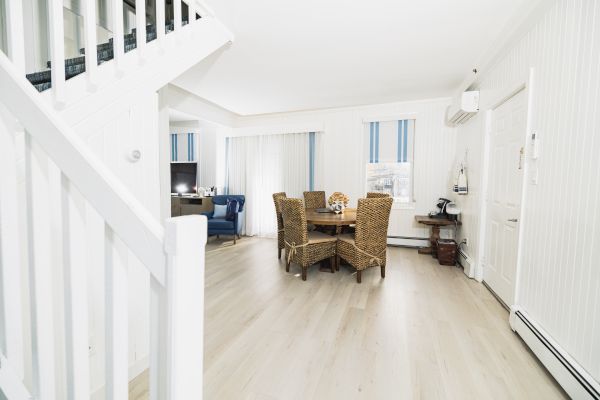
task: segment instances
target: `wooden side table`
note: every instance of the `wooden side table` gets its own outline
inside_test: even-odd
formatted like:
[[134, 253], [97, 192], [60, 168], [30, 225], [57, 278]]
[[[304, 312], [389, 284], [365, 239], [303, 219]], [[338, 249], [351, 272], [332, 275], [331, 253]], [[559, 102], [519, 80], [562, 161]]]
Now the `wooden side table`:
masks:
[[430, 247], [419, 249], [419, 254], [431, 254], [433, 258], [437, 258], [437, 241], [440, 237], [440, 227], [447, 226], [455, 226], [457, 229], [461, 224], [461, 222], [457, 220], [455, 221], [444, 218], [434, 218], [427, 216], [416, 215], [415, 219], [417, 222], [431, 227], [431, 234], [429, 239], [430, 243]]

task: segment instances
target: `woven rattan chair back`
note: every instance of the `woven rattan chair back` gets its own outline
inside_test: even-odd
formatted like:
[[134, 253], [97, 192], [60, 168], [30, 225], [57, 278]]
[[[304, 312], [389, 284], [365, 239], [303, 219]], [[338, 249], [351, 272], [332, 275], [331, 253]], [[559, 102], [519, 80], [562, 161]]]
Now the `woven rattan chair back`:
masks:
[[284, 228], [283, 223], [283, 221], [281, 213], [281, 209], [279, 201], [281, 198], [285, 198], [287, 197], [285, 192], [279, 192], [272, 195], [275, 207], [276, 215], [277, 219], [278, 231], [282, 230]]
[[387, 235], [389, 219], [393, 199], [389, 196], [384, 198], [375, 198], [359, 199], [358, 202], [355, 241], [357, 247], [368, 254], [375, 256], [379, 256], [385, 251], [387, 244]]
[[304, 191], [304, 197], [305, 207], [308, 209], [325, 208], [326, 204], [325, 191]]
[[279, 200], [287, 197], [285, 192], [279, 192], [272, 195], [275, 207], [277, 223], [277, 227], [278, 233], [277, 231], [278, 241], [278, 257], [281, 258], [281, 251], [285, 248], [284, 241], [284, 228], [280, 205]]
[[284, 198], [280, 198], [279, 202], [280, 202], [283, 220], [285, 241], [291, 244], [300, 245], [308, 242], [307, 225], [305, 210], [302, 199]]
[[390, 195], [386, 193], [376, 192], [368, 192], [367, 194], [367, 198], [383, 198], [390, 197]]

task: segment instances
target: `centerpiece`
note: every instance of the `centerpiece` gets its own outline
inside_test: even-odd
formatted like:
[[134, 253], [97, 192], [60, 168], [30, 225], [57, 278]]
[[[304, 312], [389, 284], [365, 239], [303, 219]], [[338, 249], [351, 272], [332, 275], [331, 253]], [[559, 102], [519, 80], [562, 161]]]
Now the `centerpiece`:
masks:
[[342, 213], [347, 206], [350, 199], [344, 194], [340, 192], [334, 192], [328, 199], [329, 208], [334, 212], [338, 214]]

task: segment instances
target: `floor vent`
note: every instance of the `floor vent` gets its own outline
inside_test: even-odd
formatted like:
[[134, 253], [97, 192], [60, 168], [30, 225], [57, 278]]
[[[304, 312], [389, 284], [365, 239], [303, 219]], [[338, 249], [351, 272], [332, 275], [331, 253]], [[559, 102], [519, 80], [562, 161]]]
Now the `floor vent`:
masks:
[[518, 333], [533, 352], [563, 388], [572, 399], [583, 399], [600, 400], [600, 385], [571, 357], [546, 333], [524, 312], [514, 308], [511, 317], [511, 324], [514, 330]]

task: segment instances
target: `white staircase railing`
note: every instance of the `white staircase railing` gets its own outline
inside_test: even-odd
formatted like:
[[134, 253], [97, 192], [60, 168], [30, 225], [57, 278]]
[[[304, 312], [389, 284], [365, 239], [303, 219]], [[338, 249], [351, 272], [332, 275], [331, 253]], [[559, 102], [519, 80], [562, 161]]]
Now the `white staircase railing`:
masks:
[[[42, 97], [25, 78], [19, 62], [13, 62], [0, 52], [0, 112], [0, 149], [0, 389], [8, 399], [90, 399], [86, 264], [86, 255], [80, 244], [86, 228], [82, 207], [84, 201], [92, 205], [104, 221], [105, 311], [106, 342], [105, 391], [107, 399], [125, 399], [128, 395], [128, 291], [126, 266], [121, 249], [128, 249], [149, 269], [151, 282], [150, 345], [150, 398], [155, 399], [202, 399], [204, 252], [206, 240], [206, 218], [199, 216], [180, 217], [167, 220], [164, 228], [81, 140], [73, 130]], [[15, 131], [25, 131], [25, 197], [18, 197], [18, 147], [15, 141]], [[22, 331], [24, 318], [30, 318], [31, 334], [31, 354], [26, 354]], [[65, 302], [56, 301], [57, 267], [62, 267], [61, 293]], [[58, 346], [54, 333], [58, 324], [64, 335], [64, 349]], [[27, 224], [23, 233], [17, 217], [24, 206]], [[61, 234], [62, 248], [52, 248], [52, 235]], [[31, 381], [27, 382], [24, 364], [31, 364]], [[50, 208], [48, 196], [59, 200], [58, 208]], [[57, 357], [66, 358], [63, 368], [55, 368]], [[28, 275], [28, 293], [24, 293], [23, 275]], [[64, 320], [53, 318], [63, 303], [65, 308], [58, 311]], [[11, 6], [21, 1], [7, 0]], [[49, 211], [58, 209], [58, 217]], [[63, 65], [53, 58], [53, 65]], [[29, 265], [26, 272], [21, 265]]]

